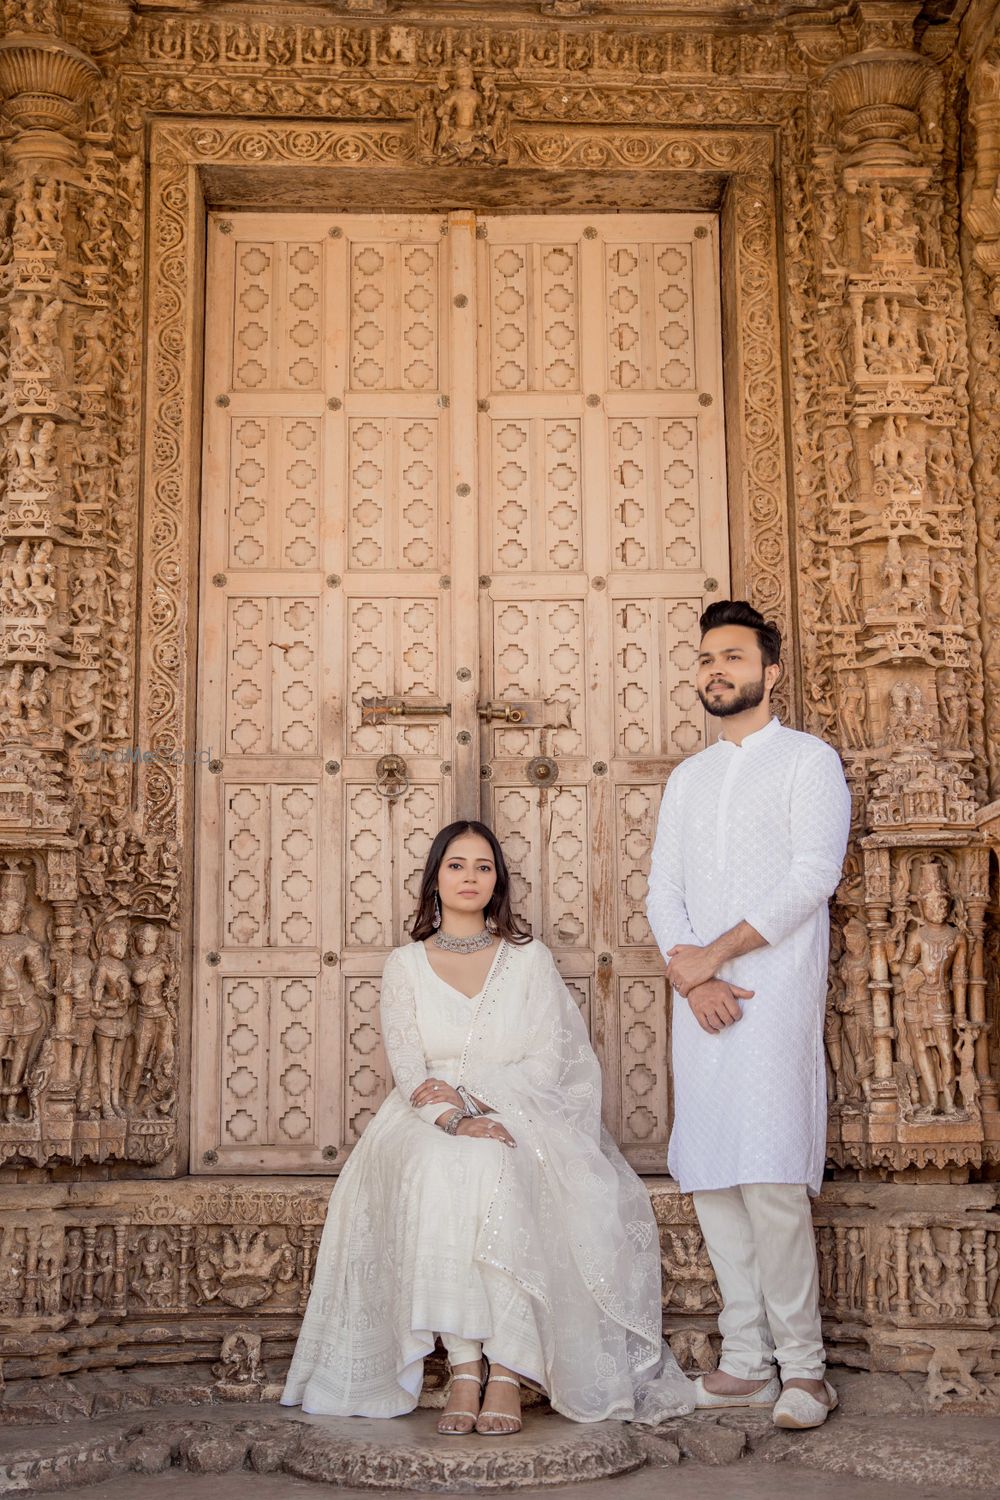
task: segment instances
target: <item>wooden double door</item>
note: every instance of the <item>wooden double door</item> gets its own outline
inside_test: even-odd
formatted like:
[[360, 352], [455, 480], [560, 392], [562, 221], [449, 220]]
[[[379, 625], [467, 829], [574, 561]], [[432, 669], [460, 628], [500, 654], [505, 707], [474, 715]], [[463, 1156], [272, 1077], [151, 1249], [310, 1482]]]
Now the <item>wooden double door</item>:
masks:
[[664, 1171], [670, 1109], [668, 993], [644, 914], [646, 874], [661, 789], [673, 764], [704, 743], [705, 721], [694, 687], [698, 613], [728, 585], [717, 222], [709, 214], [494, 217], [214, 214], [209, 218], [200, 612], [199, 745], [211, 748], [212, 770], [197, 773], [193, 1170], [327, 1172], [341, 1165], [388, 1089], [377, 1011], [381, 961], [406, 935], [426, 854], [437, 828], [455, 817], [482, 817], [498, 831], [513, 873], [515, 906], [550, 947], [587, 1020], [604, 1069], [606, 1122], [638, 1170]]

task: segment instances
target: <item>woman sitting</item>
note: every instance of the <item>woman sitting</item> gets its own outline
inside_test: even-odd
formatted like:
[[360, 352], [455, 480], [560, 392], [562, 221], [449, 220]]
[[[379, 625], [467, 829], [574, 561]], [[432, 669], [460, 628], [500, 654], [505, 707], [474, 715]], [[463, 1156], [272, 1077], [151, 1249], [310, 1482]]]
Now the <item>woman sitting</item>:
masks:
[[396, 1086], [366, 1129], [332, 1193], [309, 1301], [281, 1401], [312, 1413], [388, 1417], [412, 1411], [421, 1392], [424, 1360], [440, 1334], [452, 1367], [451, 1388], [439, 1432], [509, 1434], [520, 1430], [520, 1379], [543, 1389], [555, 1410], [575, 1420], [630, 1419], [654, 1421], [693, 1410], [693, 1390], [662, 1340], [658, 1231], [647, 1193], [601, 1126], [601, 1077], [583, 1021], [544, 944], [531, 940], [511, 910], [507, 869], [496, 836], [481, 822], [458, 822], [436, 835], [425, 867], [411, 943], [392, 951], [384, 965], [380, 1008], [384, 1046]]

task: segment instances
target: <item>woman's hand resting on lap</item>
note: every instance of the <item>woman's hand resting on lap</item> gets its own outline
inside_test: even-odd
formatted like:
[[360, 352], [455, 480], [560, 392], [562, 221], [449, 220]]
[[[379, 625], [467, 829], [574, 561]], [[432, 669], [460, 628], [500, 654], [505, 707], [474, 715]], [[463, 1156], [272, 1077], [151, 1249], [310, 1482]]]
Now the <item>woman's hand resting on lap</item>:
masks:
[[417, 1108], [427, 1105], [440, 1105], [443, 1111], [447, 1106], [464, 1110], [465, 1106], [456, 1089], [441, 1079], [429, 1078], [420, 1085], [411, 1096], [411, 1104]]
[[517, 1143], [506, 1128], [498, 1119], [485, 1117], [464, 1118], [460, 1123], [456, 1133], [461, 1136], [475, 1138], [497, 1140], [510, 1147], [515, 1147]]

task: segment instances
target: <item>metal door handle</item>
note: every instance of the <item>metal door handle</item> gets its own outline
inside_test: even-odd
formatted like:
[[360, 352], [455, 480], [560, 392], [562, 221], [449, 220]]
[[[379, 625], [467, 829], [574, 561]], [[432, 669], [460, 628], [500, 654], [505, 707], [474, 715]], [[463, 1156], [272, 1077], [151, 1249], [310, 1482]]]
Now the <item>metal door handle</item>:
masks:
[[499, 702], [488, 702], [477, 707], [478, 717], [483, 721], [499, 721], [512, 724], [523, 724], [527, 716], [528, 705]]
[[555, 698], [544, 700], [511, 701], [489, 701], [477, 707], [479, 719], [484, 722], [496, 722], [522, 726], [526, 728], [561, 728], [570, 727], [569, 707], [560, 699]]
[[362, 725], [384, 724], [391, 719], [445, 715], [451, 715], [451, 704], [442, 704], [427, 700], [413, 699], [407, 700], [399, 697], [375, 698], [361, 698]]

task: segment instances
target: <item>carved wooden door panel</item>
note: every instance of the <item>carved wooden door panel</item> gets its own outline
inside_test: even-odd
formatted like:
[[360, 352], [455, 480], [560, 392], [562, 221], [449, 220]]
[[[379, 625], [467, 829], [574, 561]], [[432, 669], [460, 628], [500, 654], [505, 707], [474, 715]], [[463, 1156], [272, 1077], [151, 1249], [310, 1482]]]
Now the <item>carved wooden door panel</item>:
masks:
[[490, 217], [479, 243], [479, 456], [482, 679], [488, 700], [547, 700], [546, 724], [520, 728], [495, 720], [482, 726], [484, 809], [502, 839], [515, 873], [516, 904], [555, 953], [560, 969], [588, 1017], [604, 1070], [606, 1123], [637, 1168], [663, 1172], [670, 1114], [668, 986], [644, 916], [646, 872], [662, 786], [673, 764], [705, 742], [705, 719], [693, 686], [698, 616], [712, 593], [728, 585], [717, 228], [712, 216]]
[[383, 955], [403, 939], [432, 834], [452, 816], [482, 814], [496, 824], [514, 868], [516, 903], [548, 943], [587, 1017], [604, 1066], [608, 1124], [638, 1167], [662, 1172], [670, 1109], [666, 983], [642, 913], [650, 844], [663, 781], [678, 759], [704, 742], [705, 722], [692, 685], [697, 617], [707, 595], [727, 584], [716, 229], [707, 215], [501, 218], [441, 217], [245, 215], [209, 219], [199, 738], [212, 751], [212, 772], [199, 772], [193, 1170], [326, 1171], [341, 1165], [383, 1097], [388, 1083], [376, 1015]]
[[[449, 507], [460, 451], [446, 394], [465, 357], [466, 431], [473, 428], [472, 333], [451, 333], [452, 279], [473, 280], [474, 226], [470, 219], [360, 217], [237, 215], [209, 220], [199, 735], [215, 758], [199, 797], [193, 1169], [326, 1171], [342, 1162], [385, 1093], [385, 1066], [377, 1023], [378, 980], [385, 951], [402, 941], [430, 839], [452, 812], [451, 744], [454, 733], [475, 724], [475, 681], [453, 692], [452, 611], [475, 615], [474, 529], [468, 528], [456, 578]], [[454, 719], [442, 713], [391, 724], [363, 722], [365, 698], [453, 706]], [[475, 767], [462, 766], [463, 783], [479, 791]]]

